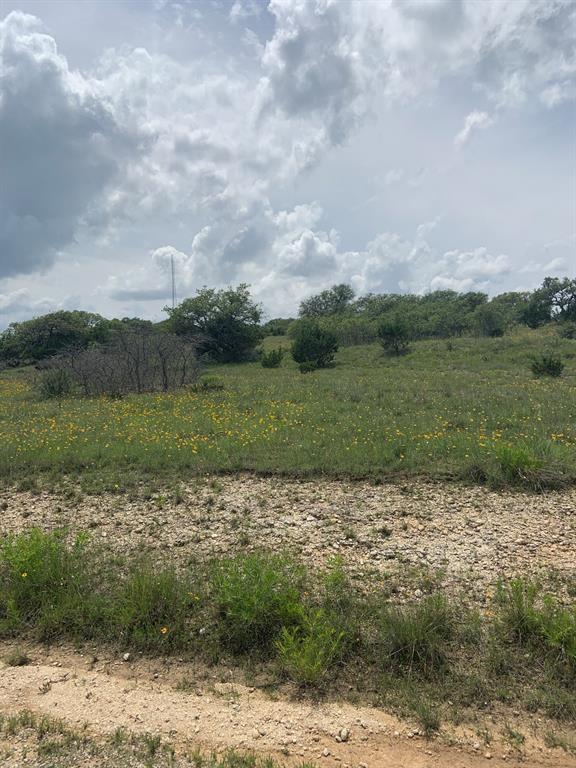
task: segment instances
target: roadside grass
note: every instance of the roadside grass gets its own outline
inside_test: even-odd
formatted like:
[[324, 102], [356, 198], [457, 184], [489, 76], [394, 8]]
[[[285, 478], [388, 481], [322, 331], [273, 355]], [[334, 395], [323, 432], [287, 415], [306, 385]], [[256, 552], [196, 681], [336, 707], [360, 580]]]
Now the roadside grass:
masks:
[[310, 572], [288, 555], [262, 552], [218, 558], [207, 564], [192, 564], [182, 570], [160, 569], [143, 557], [125, 562], [93, 546], [84, 535], [71, 544], [60, 533], [44, 533], [34, 529], [0, 542], [0, 637], [17, 639], [96, 641], [124, 651], [139, 651], [155, 655], [182, 654], [211, 663], [218, 661], [248, 670], [257, 664], [279, 683], [286, 680], [315, 695], [354, 690], [361, 698], [371, 692], [372, 700], [416, 718], [428, 734], [438, 729], [441, 717], [456, 719], [503, 702], [568, 723], [576, 719], [576, 607], [563, 605], [533, 581], [520, 579], [501, 584], [488, 611], [481, 615], [466, 607], [464, 600], [438, 591], [407, 604], [391, 604], [389, 596], [378, 589], [365, 592], [351, 585], [341, 561], [335, 561], [323, 572]]
[[[176, 748], [159, 734], [149, 733], [133, 733], [120, 727], [106, 737], [92, 735], [87, 728], [71, 728], [62, 720], [45, 715], [38, 715], [28, 710], [22, 710], [14, 714], [7, 715], [0, 714], [0, 757], [21, 756], [25, 764], [31, 764], [34, 755], [40, 760], [42, 765], [52, 768], [82, 768], [87, 760], [103, 768], [202, 768], [281, 768], [281, 764], [274, 760], [232, 750], [228, 750], [219, 754], [206, 754], [198, 749]], [[299, 768], [314, 768], [311, 763], [303, 763]], [[4, 739], [7, 746], [1, 745]]]
[[[131, 396], [120, 399], [65, 398], [51, 401], [40, 401], [33, 388], [34, 370], [0, 372], [0, 480], [33, 490], [43, 484], [58, 485], [66, 473], [79, 476], [86, 490], [124, 492], [139, 483], [169, 481], [193, 474], [246, 471], [304, 476], [322, 475], [384, 479], [414, 476], [449, 479], [536, 490], [572, 484], [576, 479], [576, 342], [523, 328], [512, 335], [494, 339], [465, 338], [416, 342], [410, 354], [397, 358], [385, 357], [378, 345], [347, 347], [338, 352], [335, 367], [302, 376], [288, 356], [279, 368], [263, 368], [258, 362], [235, 365], [216, 365], [206, 368], [206, 386], [200, 385], [174, 393]], [[560, 354], [567, 364], [561, 378], [535, 377], [530, 370], [530, 357], [545, 350]], [[282, 339], [266, 339], [264, 346], [277, 346]]]

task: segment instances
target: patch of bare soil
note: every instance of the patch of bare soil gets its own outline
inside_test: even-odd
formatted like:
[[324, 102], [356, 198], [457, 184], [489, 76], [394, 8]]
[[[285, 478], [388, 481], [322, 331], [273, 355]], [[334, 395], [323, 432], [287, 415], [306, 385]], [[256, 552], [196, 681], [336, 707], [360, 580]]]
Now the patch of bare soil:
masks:
[[239, 547], [289, 548], [311, 566], [322, 565], [335, 556], [342, 556], [348, 568], [366, 582], [377, 574], [399, 575], [399, 594], [418, 588], [418, 573], [433, 571], [446, 589], [464, 589], [471, 598], [483, 603], [488, 589], [500, 577], [553, 572], [568, 577], [576, 576], [576, 489], [539, 495], [428, 483], [374, 486], [368, 483], [324, 480], [300, 481], [244, 476], [196, 480], [184, 486], [177, 504], [172, 495], [160, 490], [150, 498], [107, 495], [68, 499], [47, 492], [40, 495], [3, 491], [0, 498], [7, 506], [0, 514], [0, 532], [16, 532], [35, 525], [47, 530], [65, 527], [72, 531], [89, 530], [93, 538], [123, 552], [145, 549], [164, 561], [187, 563], [189, 559], [238, 551]]
[[[0, 712], [9, 713], [24, 709], [62, 719], [71, 726], [97, 738], [108, 736], [121, 726], [130, 732], [158, 734], [166, 738], [179, 751], [193, 746], [209, 751], [231, 748], [251, 751], [275, 758], [285, 765], [297, 765], [305, 761], [318, 765], [346, 768], [479, 768], [511, 766], [561, 768], [576, 766], [576, 759], [559, 749], [548, 749], [537, 736], [525, 732], [525, 741], [521, 747], [512, 746], [501, 738], [505, 726], [511, 727], [510, 721], [494, 722], [491, 743], [482, 743], [472, 729], [446, 727], [437, 739], [428, 741], [415, 729], [379, 710], [345, 703], [277, 700], [259, 691], [231, 681], [179, 691], [174, 685], [174, 670], [168, 671], [157, 661], [138, 660], [125, 662], [108, 657], [95, 660], [65, 648], [51, 649], [30, 646], [27, 651], [33, 662], [27, 666], [0, 668]], [[31, 754], [21, 763], [22, 751], [15, 749], [13, 762], [7, 750], [5, 766], [45, 765], [34, 760]], [[86, 756], [85, 762], [73, 765], [98, 766], [99, 757]], [[176, 665], [179, 675], [186, 667]]]

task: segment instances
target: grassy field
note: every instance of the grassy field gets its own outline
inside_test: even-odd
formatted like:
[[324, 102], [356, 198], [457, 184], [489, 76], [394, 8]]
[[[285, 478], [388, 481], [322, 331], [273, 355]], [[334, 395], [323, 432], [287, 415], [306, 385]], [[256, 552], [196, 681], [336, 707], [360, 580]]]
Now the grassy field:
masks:
[[[380, 479], [404, 476], [448, 477], [497, 484], [521, 484], [537, 488], [572, 483], [576, 477], [576, 343], [525, 330], [514, 336], [497, 339], [468, 338], [414, 343], [412, 353], [400, 358], [385, 357], [378, 345], [343, 348], [338, 354], [335, 367], [303, 376], [287, 357], [280, 369], [264, 369], [257, 363], [207, 367], [205, 375], [217, 378], [223, 389], [188, 389], [176, 393], [130, 396], [119, 400], [70, 398], [58, 401], [40, 401], [32, 385], [33, 371], [6, 371], [0, 374], [0, 476], [7, 480], [82, 471], [85, 475], [101, 476], [110, 488], [125, 484], [130, 473], [174, 474], [245, 470], [303, 475], [325, 474]], [[567, 364], [562, 378], [535, 378], [530, 370], [530, 356], [551, 348], [562, 354]], [[267, 348], [288, 342], [283, 338], [265, 340]]]

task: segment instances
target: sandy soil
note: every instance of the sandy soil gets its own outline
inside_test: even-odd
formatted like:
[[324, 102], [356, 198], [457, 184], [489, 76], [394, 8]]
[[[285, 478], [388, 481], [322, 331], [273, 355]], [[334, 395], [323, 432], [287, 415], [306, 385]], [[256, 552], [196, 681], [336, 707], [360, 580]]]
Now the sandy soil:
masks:
[[126, 662], [116, 659], [87, 657], [65, 648], [27, 648], [33, 662], [28, 667], [2, 667], [0, 677], [0, 711], [12, 712], [24, 709], [61, 718], [75, 728], [89, 723], [87, 733], [107, 735], [120, 726], [137, 733], [148, 732], [165, 736], [176, 746], [195, 745], [210, 751], [228, 748], [246, 749], [273, 756], [290, 766], [300, 764], [305, 760], [319, 765], [358, 768], [470, 768], [513, 766], [561, 768], [576, 766], [576, 760], [560, 749], [549, 749], [534, 735], [525, 731], [526, 741], [520, 751], [505, 743], [500, 736], [505, 722], [493, 722], [493, 738], [489, 746], [482, 744], [473, 730], [446, 728], [439, 738], [427, 742], [416, 730], [380, 710], [343, 703], [288, 700], [274, 700], [260, 691], [232, 682], [196, 687], [187, 691], [175, 690], [173, 675], [166, 674], [160, 663], [140, 660]]

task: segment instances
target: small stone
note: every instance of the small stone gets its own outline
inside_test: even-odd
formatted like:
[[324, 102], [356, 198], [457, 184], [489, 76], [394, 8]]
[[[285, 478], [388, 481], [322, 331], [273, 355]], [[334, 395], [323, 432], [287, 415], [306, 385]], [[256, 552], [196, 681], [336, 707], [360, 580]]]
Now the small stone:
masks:
[[124, 662], [126, 662], [130, 661], [131, 657], [131, 653], [127, 652], [123, 654], [122, 658]]
[[485, 759], [489, 759], [488, 760], [492, 759], [492, 754], [490, 752], [486, 752], [484, 755]]
[[322, 756], [327, 757], [331, 754], [329, 749], [328, 748], [324, 748], [323, 753], [322, 751]]
[[347, 728], [341, 728], [338, 734], [339, 737], [341, 742], [345, 742], [348, 741], [349, 737], [349, 732]]

